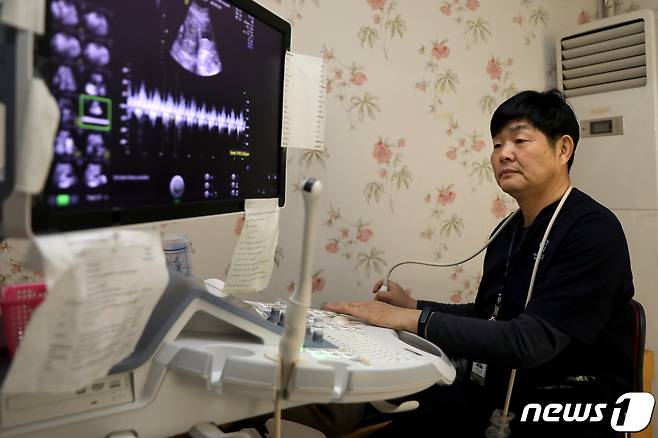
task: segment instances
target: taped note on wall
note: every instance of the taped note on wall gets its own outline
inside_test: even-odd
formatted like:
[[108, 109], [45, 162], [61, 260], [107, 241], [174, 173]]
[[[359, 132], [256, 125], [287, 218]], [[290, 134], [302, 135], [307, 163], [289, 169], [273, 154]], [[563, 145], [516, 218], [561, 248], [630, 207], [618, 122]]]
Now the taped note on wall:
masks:
[[284, 88], [282, 139], [282, 147], [324, 150], [325, 138], [326, 75], [324, 58], [305, 55], [289, 52], [286, 54]]
[[274, 257], [278, 241], [279, 231], [279, 214], [278, 199], [253, 199], [245, 201], [245, 221], [236, 247], [231, 262], [224, 291], [228, 293], [245, 292], [258, 292], [264, 290], [269, 283], [274, 265]]

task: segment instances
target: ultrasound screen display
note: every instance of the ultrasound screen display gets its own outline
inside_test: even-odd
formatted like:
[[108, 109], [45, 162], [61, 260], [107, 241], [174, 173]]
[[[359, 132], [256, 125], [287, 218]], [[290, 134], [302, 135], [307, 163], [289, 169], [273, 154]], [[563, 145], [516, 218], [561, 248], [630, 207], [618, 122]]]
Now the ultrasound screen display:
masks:
[[79, 214], [100, 218], [106, 213], [115, 214], [114, 218], [99, 221], [126, 222], [125, 217], [117, 219], [121, 212], [138, 212], [127, 223], [237, 210], [245, 198], [283, 198], [285, 158], [280, 145], [283, 70], [285, 52], [289, 45], [289, 25], [250, 1], [194, 0], [49, 0], [47, 32], [40, 44], [41, 69], [60, 108], [61, 118], [54, 144], [54, 159], [44, 191], [35, 201], [36, 223], [47, 229], [49, 220], [60, 218], [70, 219]]

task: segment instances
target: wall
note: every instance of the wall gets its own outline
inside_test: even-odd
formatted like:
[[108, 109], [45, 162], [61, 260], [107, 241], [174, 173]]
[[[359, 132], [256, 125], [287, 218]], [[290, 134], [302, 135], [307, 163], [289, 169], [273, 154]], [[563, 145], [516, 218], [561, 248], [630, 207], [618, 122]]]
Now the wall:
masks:
[[[323, 182], [322, 223], [319, 229], [314, 282], [314, 306], [328, 300], [369, 299], [371, 286], [397, 261], [405, 259], [451, 260], [465, 256], [484, 241], [494, 225], [516, 205], [496, 187], [489, 163], [491, 143], [488, 131], [489, 117], [497, 105], [517, 91], [555, 86], [554, 35], [596, 18], [596, 0], [262, 0], [263, 4], [293, 22], [293, 51], [325, 57], [328, 67], [326, 152], [289, 151], [287, 205], [281, 214], [281, 234], [271, 286], [259, 298], [285, 297], [297, 283], [303, 210], [296, 183], [304, 176], [315, 176]], [[193, 267], [197, 278], [224, 277], [241, 224], [241, 214], [223, 217], [154, 225], [163, 232], [183, 232], [190, 236], [193, 246]], [[392, 276], [419, 297], [458, 303], [473, 300], [481, 273], [481, 257], [465, 265], [450, 269], [402, 268]], [[0, 282], [18, 282], [39, 277], [21, 264], [25, 243], [9, 239], [0, 249]], [[656, 1], [622, 1], [619, 10], [658, 6]], [[649, 343], [656, 349], [656, 337], [652, 332]]]

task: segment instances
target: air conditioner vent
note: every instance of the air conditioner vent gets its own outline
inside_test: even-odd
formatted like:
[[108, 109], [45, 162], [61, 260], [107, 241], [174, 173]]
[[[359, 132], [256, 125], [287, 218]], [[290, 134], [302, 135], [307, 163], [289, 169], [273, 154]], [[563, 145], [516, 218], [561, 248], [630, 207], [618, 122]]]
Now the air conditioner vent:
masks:
[[565, 38], [561, 40], [563, 87], [566, 96], [570, 97], [637, 87], [646, 86], [646, 51], [644, 21], [640, 19], [582, 34]]

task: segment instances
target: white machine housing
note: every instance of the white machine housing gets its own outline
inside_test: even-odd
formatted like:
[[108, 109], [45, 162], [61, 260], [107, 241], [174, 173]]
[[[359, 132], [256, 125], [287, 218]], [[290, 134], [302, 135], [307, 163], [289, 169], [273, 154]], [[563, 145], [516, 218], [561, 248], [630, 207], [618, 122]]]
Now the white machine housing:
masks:
[[[194, 425], [210, 422], [220, 424], [271, 412], [279, 377], [278, 334], [267, 329], [259, 316], [251, 316], [218, 298], [198, 291], [169, 288], [164, 296], [171, 305], [160, 306], [163, 325], [155, 324], [154, 330], [144, 330], [157, 338], [155, 348], [146, 347], [139, 366], [122, 369], [75, 392], [59, 394], [0, 394], [0, 437], [50, 438], [55, 437], [84, 438], [159, 438], [185, 433]], [[448, 357], [436, 346], [410, 333], [364, 325], [358, 322], [333, 320], [324, 326], [324, 337], [330, 341], [328, 345], [303, 348], [293, 375], [285, 408], [308, 403], [347, 403], [382, 400], [413, 394], [436, 384], [447, 385], [454, 381], [456, 372]], [[330, 312], [314, 310], [312, 314], [316, 316]]]
[[572, 174], [575, 184], [610, 208], [617, 210], [658, 210], [658, 188], [656, 128], [658, 95], [656, 69], [656, 19], [653, 10], [642, 10], [589, 23], [561, 36], [557, 45], [557, 69], [558, 85], [565, 93], [572, 105], [581, 125], [581, 139], [577, 148]]
[[556, 47], [558, 87], [564, 91], [579, 121], [581, 133], [571, 174], [573, 184], [613, 211], [621, 222], [629, 244], [636, 296], [643, 305], [647, 315], [647, 349], [658, 349], [658, 337], [652, 323], [658, 315], [658, 300], [654, 296], [654, 289], [658, 279], [655, 263], [658, 258], [658, 138], [656, 132], [658, 120], [658, 69], [656, 23], [655, 11], [646, 9], [615, 16], [591, 22], [558, 36]]

